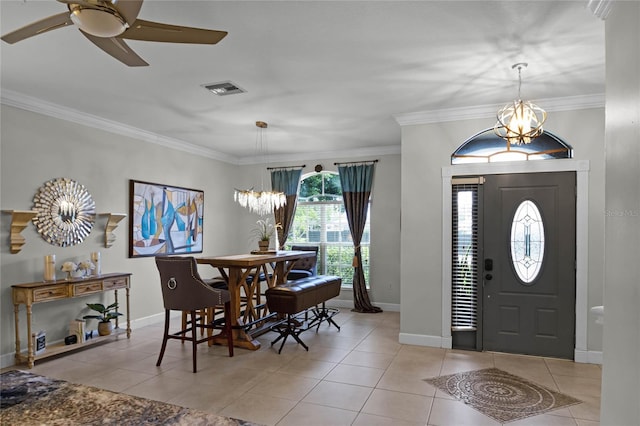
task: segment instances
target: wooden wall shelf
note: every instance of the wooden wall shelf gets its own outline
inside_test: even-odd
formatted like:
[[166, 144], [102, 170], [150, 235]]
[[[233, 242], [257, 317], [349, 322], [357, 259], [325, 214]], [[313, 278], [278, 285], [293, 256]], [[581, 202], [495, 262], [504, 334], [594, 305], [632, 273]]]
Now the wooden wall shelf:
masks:
[[116, 238], [113, 232], [117, 227], [119, 222], [128, 215], [121, 213], [101, 213], [100, 216], [108, 216], [107, 222], [105, 228], [105, 241], [104, 243], [106, 248], [111, 247]]
[[26, 241], [25, 239], [21, 234], [31, 220], [37, 215], [37, 211], [11, 210], [3, 210], [3, 212], [12, 214], [10, 233], [10, 251], [12, 254], [19, 253]]

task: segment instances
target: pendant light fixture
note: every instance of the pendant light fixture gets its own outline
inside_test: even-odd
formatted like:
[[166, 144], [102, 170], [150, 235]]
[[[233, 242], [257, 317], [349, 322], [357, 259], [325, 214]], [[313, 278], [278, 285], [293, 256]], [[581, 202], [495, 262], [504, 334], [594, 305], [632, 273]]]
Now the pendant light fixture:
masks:
[[506, 105], [497, 112], [497, 122], [494, 128], [496, 134], [507, 141], [507, 149], [512, 144], [518, 145], [531, 143], [533, 139], [539, 136], [543, 133], [543, 124], [546, 120], [547, 114], [543, 109], [528, 101], [522, 101], [520, 95], [522, 79], [521, 78], [521, 70], [527, 67], [528, 63], [516, 63], [511, 67], [518, 70], [518, 99]]
[[[245, 190], [235, 189], [234, 196], [234, 200], [244, 207], [261, 216], [265, 216], [274, 212], [274, 209], [282, 207], [286, 204], [286, 197], [284, 192], [264, 191], [264, 179], [262, 171], [260, 175], [261, 183], [261, 191], [256, 191], [252, 188]], [[256, 151], [264, 156], [265, 166], [268, 152], [266, 138], [264, 134], [268, 126], [266, 122], [258, 121], [256, 123], [257, 128], [256, 141]]]

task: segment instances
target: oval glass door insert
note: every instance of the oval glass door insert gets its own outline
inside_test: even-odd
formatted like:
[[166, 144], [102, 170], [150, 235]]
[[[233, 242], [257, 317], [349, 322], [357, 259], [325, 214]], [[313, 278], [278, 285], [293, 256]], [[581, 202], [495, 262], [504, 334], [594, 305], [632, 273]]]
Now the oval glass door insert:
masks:
[[540, 272], [544, 257], [545, 237], [543, 220], [539, 210], [534, 202], [530, 200], [525, 200], [517, 208], [512, 221], [511, 234], [510, 238], [512, 262], [517, 275], [524, 284], [529, 284], [533, 282]]

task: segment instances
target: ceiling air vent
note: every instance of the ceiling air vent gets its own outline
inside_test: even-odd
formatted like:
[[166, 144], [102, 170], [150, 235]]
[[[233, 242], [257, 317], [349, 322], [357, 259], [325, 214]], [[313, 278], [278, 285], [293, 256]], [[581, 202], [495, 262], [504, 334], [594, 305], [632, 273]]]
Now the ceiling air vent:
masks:
[[229, 81], [225, 81], [227, 82], [214, 83], [202, 85], [202, 86], [216, 95], [223, 96], [242, 93], [246, 92], [245, 90], [239, 87], [235, 84]]

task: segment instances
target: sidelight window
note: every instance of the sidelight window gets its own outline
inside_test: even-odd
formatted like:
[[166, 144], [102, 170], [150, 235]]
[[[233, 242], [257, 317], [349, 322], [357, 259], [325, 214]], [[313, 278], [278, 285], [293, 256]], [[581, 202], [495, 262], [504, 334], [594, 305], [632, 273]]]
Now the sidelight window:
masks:
[[478, 245], [478, 184], [453, 184], [452, 189], [453, 200], [452, 198], [453, 215], [452, 232], [453, 237], [452, 256], [452, 331], [475, 331], [477, 327]]

